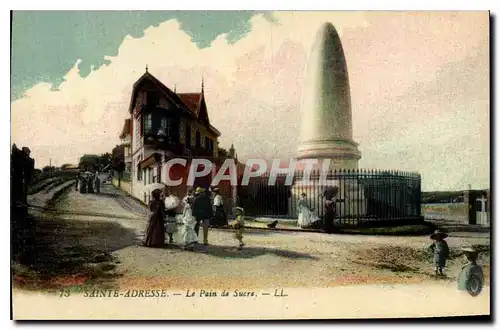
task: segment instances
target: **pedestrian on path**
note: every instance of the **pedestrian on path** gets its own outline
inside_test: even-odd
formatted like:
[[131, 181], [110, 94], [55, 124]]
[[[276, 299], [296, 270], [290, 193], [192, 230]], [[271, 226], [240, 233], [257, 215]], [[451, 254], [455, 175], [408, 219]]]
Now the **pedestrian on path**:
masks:
[[298, 202], [298, 220], [297, 225], [301, 228], [307, 228], [311, 226], [315, 222], [319, 221], [319, 218], [314, 212], [310, 206], [308, 202], [306, 193], [302, 193], [300, 198]]
[[86, 177], [84, 176], [83, 175], [80, 179], [79, 191], [82, 195], [83, 194], [87, 192], [87, 186]]
[[94, 187], [93, 189], [94, 182], [93, 177], [90, 175], [89, 174], [87, 181], [87, 193], [94, 193]]
[[149, 210], [150, 212], [147, 230], [145, 239], [144, 246], [149, 247], [163, 247], [165, 243], [165, 231], [164, 227], [165, 211], [165, 207], [164, 203], [161, 199], [161, 191], [157, 189], [152, 192], [152, 199], [149, 203]]
[[210, 199], [206, 193], [204, 188], [198, 187], [195, 192], [195, 196], [193, 200], [192, 210], [197, 222], [195, 228], [196, 233], [199, 238], [199, 231], [200, 223], [203, 227], [203, 244], [208, 246], [208, 231], [211, 219], [213, 215], [212, 211], [212, 207]]
[[222, 196], [220, 195], [220, 191], [218, 187], [216, 187], [211, 190], [214, 194], [213, 203], [213, 212], [214, 214], [212, 226], [215, 227], [226, 227], [228, 223], [227, 222], [227, 217], [226, 213], [224, 209], [224, 205]]
[[236, 207], [235, 210], [236, 216], [236, 220], [231, 223], [231, 225], [235, 230], [235, 238], [239, 241], [239, 245], [238, 249], [241, 250], [242, 249], [244, 245], [243, 240], [243, 235], [245, 223], [244, 220], [244, 209], [240, 207]]
[[332, 233], [336, 230], [334, 225], [336, 214], [336, 201], [337, 201], [336, 197], [338, 193], [339, 188], [335, 186], [333, 187], [329, 187], [324, 191], [323, 195], [325, 199], [324, 206], [323, 226], [323, 230], [327, 233]]
[[165, 231], [169, 237], [169, 245], [174, 243], [173, 235], [177, 230], [177, 220], [176, 218], [177, 214], [176, 210], [180, 203], [179, 198], [171, 193], [168, 189], [165, 189], [164, 192], [165, 213], [166, 217], [165, 222]]
[[78, 191], [80, 180], [80, 173], [78, 173], [77, 176], [75, 184], [75, 191]]
[[98, 175], [97, 176], [96, 174], [94, 184], [95, 186], [95, 190], [98, 195], [100, 192], [100, 179]]
[[195, 231], [195, 227], [197, 222], [195, 217], [192, 214], [192, 210], [191, 205], [193, 201], [193, 196], [187, 196], [185, 199], [183, 214], [183, 235], [184, 249], [192, 251], [194, 250], [194, 244], [197, 242], [198, 238]]
[[478, 265], [476, 261], [478, 257], [478, 251], [472, 248], [465, 248], [461, 250], [464, 252], [464, 255], [467, 262], [462, 268], [460, 273], [458, 277], [458, 290], [466, 291], [472, 296], [477, 296], [482, 290], [484, 283], [484, 274], [481, 266]]
[[448, 235], [440, 230], [436, 230], [430, 237], [434, 242], [428, 248], [434, 255], [435, 271], [436, 275], [444, 276], [443, 270], [446, 265], [446, 261], [449, 255], [449, 248], [447, 243], [445, 239]]

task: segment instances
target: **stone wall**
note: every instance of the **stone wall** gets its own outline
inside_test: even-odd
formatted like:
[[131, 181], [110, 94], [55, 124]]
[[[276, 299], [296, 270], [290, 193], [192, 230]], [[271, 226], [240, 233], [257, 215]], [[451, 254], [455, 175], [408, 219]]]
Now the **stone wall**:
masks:
[[446, 220], [455, 221], [462, 224], [469, 224], [469, 212], [467, 203], [439, 203], [437, 204], [422, 204], [421, 212], [423, 216], [427, 219], [442, 219]]

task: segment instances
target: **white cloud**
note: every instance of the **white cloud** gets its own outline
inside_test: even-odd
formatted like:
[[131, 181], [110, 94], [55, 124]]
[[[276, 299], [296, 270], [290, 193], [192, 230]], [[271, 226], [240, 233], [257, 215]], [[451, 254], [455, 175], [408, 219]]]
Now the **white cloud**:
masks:
[[[371, 167], [414, 169], [423, 173], [424, 189], [461, 188], [463, 177], [468, 177], [473, 185], [486, 186], [489, 181], [484, 164], [490, 159], [482, 159], [482, 166], [470, 160], [471, 156], [484, 158], [489, 152], [489, 130], [483, 127], [489, 123], [489, 104], [482, 102], [484, 91], [454, 102], [453, 97], [410, 92], [417, 82], [428, 85], [436, 81], [450, 85], [450, 79], [436, 79], [441, 68], [449, 62], [459, 63], [474, 55], [474, 51], [483, 52], [482, 44], [488, 41], [488, 15], [478, 17], [468, 14], [415, 16], [393, 15], [390, 19], [377, 13], [347, 12], [276, 12], [279, 25], [273, 25], [259, 15], [251, 19], [252, 31], [246, 36], [231, 46], [222, 34], [207, 48], [199, 50], [175, 19], [146, 29], [142, 38], [125, 37], [115, 57], [108, 56], [109, 64], [96, 68], [85, 78], [80, 77], [77, 60], [57, 92], [51, 90], [49, 84], [41, 83], [28, 90], [25, 97], [12, 103], [12, 138], [15, 143], [31, 147], [38, 167], [48, 164], [50, 159], [59, 164], [76, 161], [83, 153], [99, 153], [109, 151], [119, 142], [118, 135], [128, 114], [128, 106], [133, 83], [142, 75], [147, 64], [151, 73], [172, 89], [175, 84], [179, 92], [200, 91], [201, 75], [205, 76], [205, 88], [211, 122], [222, 132], [221, 145], [227, 147], [233, 142], [240, 158], [256, 156], [287, 158], [294, 155], [298, 140], [300, 97], [306, 56], [317, 29], [324, 21], [332, 21], [339, 31], [347, 58], [352, 94], [354, 135], [363, 153], [362, 166]], [[435, 26], [451, 20], [455, 28], [446, 28], [441, 34]], [[459, 75], [451, 80], [459, 83], [477, 76]], [[462, 139], [471, 133], [481, 142], [475, 144]], [[443, 150], [453, 150], [457, 153], [442, 159]], [[463, 149], [454, 149], [457, 139], [466, 143]], [[487, 74], [477, 85], [488, 84]], [[457, 174], [445, 180], [444, 172]], [[423, 120], [429, 116], [436, 116], [437, 120]]]

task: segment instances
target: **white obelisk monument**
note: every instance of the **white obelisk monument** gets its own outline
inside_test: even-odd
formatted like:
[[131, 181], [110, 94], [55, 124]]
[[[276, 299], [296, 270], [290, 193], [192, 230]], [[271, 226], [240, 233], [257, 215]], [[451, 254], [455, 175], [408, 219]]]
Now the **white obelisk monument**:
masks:
[[341, 42], [336, 30], [332, 24], [328, 22], [322, 25], [317, 34], [307, 62], [305, 82], [302, 93], [301, 116], [301, 130], [300, 141], [296, 158], [299, 160], [304, 159], [330, 160], [330, 168], [352, 169], [358, 167], [358, 160], [362, 157], [357, 148], [357, 144], [353, 140], [350, 89], [346, 62]]
[[[330, 162], [329, 169], [357, 169], [361, 154], [357, 147], [359, 145], [353, 141], [350, 91], [346, 60], [340, 39], [336, 30], [330, 22], [323, 24], [318, 31], [307, 61], [305, 81], [302, 92], [301, 117], [301, 133], [296, 160], [317, 160], [316, 168], [327, 169], [322, 165], [326, 159]], [[357, 181], [353, 179], [344, 179], [329, 184], [338, 186], [342, 196], [337, 197], [345, 201], [338, 208], [338, 215], [349, 216], [364, 213], [365, 209], [360, 209], [364, 195]], [[292, 188], [291, 206], [289, 213], [296, 215], [295, 206], [301, 192], [306, 192], [311, 202], [318, 196], [310, 196], [312, 192], [318, 190], [307, 187], [322, 185], [311, 177], [311, 182], [299, 181]]]

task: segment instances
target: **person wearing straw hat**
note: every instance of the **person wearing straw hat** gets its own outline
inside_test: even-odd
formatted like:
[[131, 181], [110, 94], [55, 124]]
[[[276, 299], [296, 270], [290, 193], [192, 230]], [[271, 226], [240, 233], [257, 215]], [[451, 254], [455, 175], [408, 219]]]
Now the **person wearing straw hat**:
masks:
[[243, 240], [244, 224], [245, 226], [244, 219], [244, 209], [241, 207], [236, 207], [235, 210], [236, 216], [236, 220], [234, 220], [231, 224], [231, 228], [232, 226], [235, 230], [235, 238], [239, 241], [239, 245], [238, 249], [241, 250], [244, 245]]
[[195, 217], [197, 222], [195, 228], [196, 233], [199, 238], [199, 231], [200, 223], [203, 227], [203, 244], [208, 246], [208, 232], [210, 221], [213, 215], [212, 211], [212, 207], [210, 199], [205, 192], [205, 189], [201, 187], [197, 187], [195, 191], [195, 196], [193, 200], [192, 209], [192, 213]]
[[449, 255], [449, 248], [447, 243], [444, 239], [449, 236], [438, 229], [434, 233], [430, 235], [430, 238], [435, 241], [429, 246], [429, 250], [434, 254], [435, 272], [437, 276], [444, 276], [443, 270], [446, 265], [446, 261]]
[[482, 267], [477, 264], [476, 261], [478, 257], [478, 251], [472, 248], [462, 248], [463, 254], [467, 262], [462, 268], [458, 277], [458, 290], [462, 291], [466, 291], [472, 296], [477, 296], [482, 290], [484, 283], [484, 276], [483, 272]]

